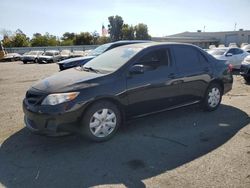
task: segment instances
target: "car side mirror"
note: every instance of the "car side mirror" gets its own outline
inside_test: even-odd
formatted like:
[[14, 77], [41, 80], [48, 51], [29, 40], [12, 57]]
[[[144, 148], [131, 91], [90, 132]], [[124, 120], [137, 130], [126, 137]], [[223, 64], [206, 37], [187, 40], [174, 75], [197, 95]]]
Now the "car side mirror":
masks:
[[130, 74], [143, 74], [144, 72], [144, 65], [136, 64], [138, 65], [133, 65], [130, 69], [130, 71], [129, 69]]
[[226, 56], [229, 57], [233, 56], [233, 54], [231, 53], [227, 53]]

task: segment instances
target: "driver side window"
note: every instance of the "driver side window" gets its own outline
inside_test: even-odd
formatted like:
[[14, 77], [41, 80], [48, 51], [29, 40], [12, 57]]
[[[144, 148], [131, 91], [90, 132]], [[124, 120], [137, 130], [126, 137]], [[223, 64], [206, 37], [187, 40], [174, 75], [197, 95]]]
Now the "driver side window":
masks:
[[170, 62], [169, 51], [166, 49], [161, 49], [157, 50], [154, 50], [149, 52], [139, 59], [138, 64], [142, 64], [143, 65], [147, 68], [155, 69], [161, 66], [170, 66]]

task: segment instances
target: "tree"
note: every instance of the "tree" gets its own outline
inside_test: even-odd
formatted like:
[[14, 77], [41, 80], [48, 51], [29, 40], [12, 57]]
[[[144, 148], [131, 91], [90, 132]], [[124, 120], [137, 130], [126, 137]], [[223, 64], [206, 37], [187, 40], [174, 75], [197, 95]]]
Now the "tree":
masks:
[[12, 42], [14, 47], [25, 47], [29, 46], [29, 38], [27, 38], [25, 34], [18, 34], [20, 33], [17, 34], [13, 37]]
[[101, 44], [99, 45], [104, 44], [110, 42], [110, 37], [102, 36], [100, 37], [98, 37], [97, 40], [97, 44]]
[[73, 33], [67, 32], [65, 32], [61, 38], [63, 40], [74, 40], [76, 35], [76, 34], [72, 32]]
[[128, 24], [124, 24], [122, 28], [122, 39], [125, 40], [134, 40], [135, 36], [134, 32], [135, 33], [134, 27], [131, 25], [130, 27]]
[[147, 40], [151, 39], [151, 37], [148, 33], [148, 28], [146, 24], [140, 23], [139, 24], [135, 26], [135, 36], [137, 40]]
[[111, 41], [117, 41], [122, 39], [122, 32], [123, 20], [121, 16], [116, 15], [115, 17], [113, 16], [108, 17], [109, 22], [110, 24], [108, 26], [108, 31], [110, 35]]
[[6, 47], [25, 47], [29, 46], [29, 39], [19, 28], [14, 34], [10, 35], [4, 35], [3, 40], [3, 45]]
[[31, 46], [57, 46], [59, 44], [59, 40], [55, 37], [57, 36], [51, 35], [48, 33], [47, 33], [44, 35], [43, 35], [39, 33], [35, 33], [34, 35], [33, 33], [33, 38], [31, 40]]
[[11, 39], [8, 35], [4, 35], [3, 38], [2, 43], [4, 47], [13, 47], [12, 44], [13, 46]]
[[81, 32], [81, 33], [76, 35], [74, 42], [75, 45], [88, 45], [93, 44], [93, 36], [88, 32]]

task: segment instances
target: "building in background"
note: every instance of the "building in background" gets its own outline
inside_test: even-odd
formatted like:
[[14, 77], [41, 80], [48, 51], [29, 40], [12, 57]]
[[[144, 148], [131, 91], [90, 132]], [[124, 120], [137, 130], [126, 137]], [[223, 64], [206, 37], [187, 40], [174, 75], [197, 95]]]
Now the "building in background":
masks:
[[239, 31], [234, 31], [214, 32], [202, 32], [199, 30], [196, 32], [185, 32], [164, 37], [152, 37], [153, 42], [154, 41], [165, 42], [178, 42], [191, 43], [195, 45], [199, 46], [202, 48], [207, 48], [211, 45], [215, 45], [218, 46], [219, 44], [223, 44], [227, 46], [231, 43], [236, 43], [239, 47], [243, 43], [249, 43], [250, 45], [250, 30], [245, 30], [240, 29]]

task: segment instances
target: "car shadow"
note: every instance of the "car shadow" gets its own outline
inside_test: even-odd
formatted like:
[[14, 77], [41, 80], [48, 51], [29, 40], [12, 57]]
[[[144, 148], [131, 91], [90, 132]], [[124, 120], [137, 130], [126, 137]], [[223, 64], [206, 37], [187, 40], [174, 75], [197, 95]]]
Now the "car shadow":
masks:
[[100, 185], [122, 184], [128, 187], [145, 187], [142, 180], [153, 177], [192, 161], [214, 150], [229, 140], [241, 129], [249, 123], [249, 118], [247, 114], [239, 109], [231, 106], [221, 105], [219, 109], [210, 113], [201, 111], [197, 106], [189, 107], [162, 113], [130, 121], [127, 126], [122, 128], [112, 140], [102, 143], [95, 143], [89, 142], [75, 135], [71, 136], [55, 138], [35, 135], [24, 129], [12, 135], [3, 142], [0, 148], [0, 184], [7, 187], [88, 187]]

